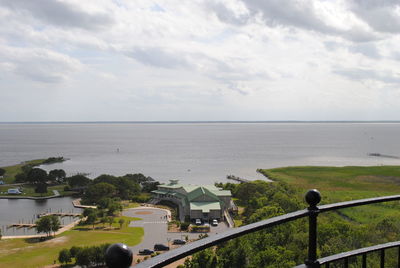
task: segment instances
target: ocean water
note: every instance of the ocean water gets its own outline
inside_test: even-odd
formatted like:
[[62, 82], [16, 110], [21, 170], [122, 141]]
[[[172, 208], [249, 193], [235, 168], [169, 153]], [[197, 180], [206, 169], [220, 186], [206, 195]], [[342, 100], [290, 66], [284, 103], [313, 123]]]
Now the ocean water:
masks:
[[140, 172], [157, 180], [164, 181], [171, 179], [179, 179], [184, 183], [209, 183], [226, 180], [226, 176], [230, 174], [249, 179], [259, 179], [263, 177], [256, 172], [256, 168], [268, 168], [299, 165], [331, 165], [335, 166], [356, 165], [400, 165], [400, 159], [384, 157], [369, 156], [368, 153], [379, 153], [385, 155], [400, 156], [400, 123], [90, 123], [60, 124], [0, 124], [0, 166], [15, 164], [22, 161], [53, 156], [62, 156], [71, 159], [63, 163], [43, 167], [47, 169], [62, 168], [70, 174], [89, 173], [92, 178], [104, 173], [118, 175]]

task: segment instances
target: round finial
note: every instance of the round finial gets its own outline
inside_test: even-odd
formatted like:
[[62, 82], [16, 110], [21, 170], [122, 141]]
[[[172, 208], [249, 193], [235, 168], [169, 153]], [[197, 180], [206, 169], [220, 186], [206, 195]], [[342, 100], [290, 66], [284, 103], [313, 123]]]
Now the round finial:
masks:
[[112, 268], [127, 268], [131, 266], [133, 258], [133, 254], [131, 250], [127, 247], [127, 245], [120, 243], [116, 243], [118, 244], [113, 244], [108, 247], [106, 251], [105, 256], [107, 267]]
[[320, 192], [316, 189], [311, 189], [306, 193], [305, 198], [306, 202], [311, 206], [309, 207], [315, 207], [321, 200], [321, 196]]

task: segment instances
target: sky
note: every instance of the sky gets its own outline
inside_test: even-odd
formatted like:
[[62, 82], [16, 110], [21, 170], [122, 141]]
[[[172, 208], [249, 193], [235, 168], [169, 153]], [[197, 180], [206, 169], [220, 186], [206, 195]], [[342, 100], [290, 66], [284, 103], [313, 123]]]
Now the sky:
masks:
[[400, 0], [192, 0], [188, 1], [170, 0], [0, 0], [0, 121], [167, 121], [250, 120], [400, 120]]

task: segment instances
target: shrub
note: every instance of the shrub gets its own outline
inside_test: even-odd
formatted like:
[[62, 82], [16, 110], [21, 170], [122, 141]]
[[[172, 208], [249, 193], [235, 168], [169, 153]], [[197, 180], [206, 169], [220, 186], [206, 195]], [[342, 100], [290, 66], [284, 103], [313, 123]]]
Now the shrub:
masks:
[[188, 228], [190, 224], [187, 222], [182, 222], [180, 226], [180, 230], [184, 231], [188, 230]]
[[67, 249], [62, 249], [59, 253], [58, 259], [60, 263], [65, 264], [66, 264], [70, 262], [71, 262], [71, 255], [69, 250]]
[[66, 185], [64, 188], [64, 191], [71, 191], [71, 190], [70, 186]]

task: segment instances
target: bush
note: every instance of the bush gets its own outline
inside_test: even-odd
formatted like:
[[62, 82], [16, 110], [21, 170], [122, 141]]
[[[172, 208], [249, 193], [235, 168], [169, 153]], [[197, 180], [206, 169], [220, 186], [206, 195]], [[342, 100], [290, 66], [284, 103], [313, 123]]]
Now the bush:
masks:
[[132, 199], [133, 202], [144, 203], [148, 202], [151, 198], [151, 195], [145, 193], [141, 193], [141, 194], [134, 196]]
[[15, 175], [15, 182], [18, 183], [26, 182], [27, 178], [27, 175], [24, 173], [17, 173], [19, 174]]
[[64, 188], [64, 191], [71, 191], [71, 190], [70, 186], [66, 185]]
[[210, 231], [210, 227], [208, 226], [199, 226], [193, 225], [195, 226], [191, 226], [191, 231], [194, 232], [208, 232]]
[[180, 226], [180, 230], [184, 231], [188, 230], [188, 228], [190, 224], [187, 222], [182, 222]]
[[70, 261], [71, 263], [71, 257], [70, 250], [66, 249], [62, 249], [59, 253], [58, 259], [60, 263], [65, 264], [69, 263]]
[[76, 246], [72, 246], [69, 251], [70, 251], [70, 253], [71, 257], [75, 258], [76, 257], [78, 253], [82, 248]]

